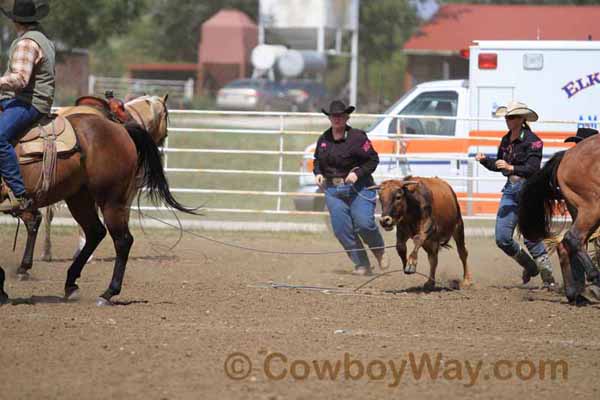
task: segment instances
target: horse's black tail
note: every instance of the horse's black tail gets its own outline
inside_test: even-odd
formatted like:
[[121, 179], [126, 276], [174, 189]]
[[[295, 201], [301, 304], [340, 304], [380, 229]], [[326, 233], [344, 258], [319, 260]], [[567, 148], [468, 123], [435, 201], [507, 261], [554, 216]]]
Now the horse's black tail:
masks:
[[173, 196], [170, 190], [169, 185], [164, 172], [161, 154], [159, 149], [148, 132], [139, 126], [132, 124], [124, 126], [134, 142], [138, 153], [138, 173], [141, 172], [139, 186], [146, 188], [148, 197], [154, 205], [159, 205], [161, 201], [173, 208], [180, 211], [198, 216], [197, 209], [188, 208], [179, 203]]
[[543, 167], [542, 169], [529, 178], [527, 180], [520, 195], [518, 215], [518, 228], [525, 238], [534, 241], [540, 240], [553, 236], [551, 230], [552, 218], [556, 205], [562, 198], [558, 189], [556, 178], [558, 167], [564, 156], [565, 151], [561, 151], [556, 153]]

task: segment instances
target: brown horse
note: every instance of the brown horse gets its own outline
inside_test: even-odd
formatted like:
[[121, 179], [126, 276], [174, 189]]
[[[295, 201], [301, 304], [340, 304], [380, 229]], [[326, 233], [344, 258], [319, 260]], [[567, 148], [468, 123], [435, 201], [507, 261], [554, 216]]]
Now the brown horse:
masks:
[[[80, 150], [66, 157], [58, 160], [53, 182], [46, 195], [35, 199], [33, 207], [19, 215], [29, 229], [25, 255], [18, 273], [26, 273], [32, 264], [33, 249], [41, 217], [38, 209], [65, 199], [72, 215], [86, 234], [86, 244], [69, 268], [65, 285], [65, 299], [76, 299], [80, 293], [76, 283], [88, 258], [108, 232], [113, 239], [116, 255], [113, 274], [109, 287], [98, 299], [97, 305], [109, 305], [112, 297], [120, 293], [128, 257], [133, 241], [128, 225], [131, 204], [140, 187], [146, 187], [149, 198], [156, 204], [159, 200], [180, 211], [193, 214], [194, 210], [184, 207], [173, 198], [163, 170], [161, 156], [157, 144], [166, 138], [168, 112], [165, 98], [147, 96], [138, 100], [137, 112], [152, 114], [151, 123], [121, 125], [101, 116], [86, 114], [71, 114], [67, 118], [75, 130]], [[28, 193], [33, 194], [41, 172], [41, 162], [20, 166]], [[3, 289], [4, 275], [3, 270], [0, 274], [0, 301], [7, 301], [7, 296]], [[102, 211], [104, 224], [99, 219], [96, 206]]]
[[[142, 96], [131, 100], [124, 104], [117, 112], [112, 119], [125, 123], [131, 121], [136, 121], [139, 125], [143, 127], [151, 125], [155, 116], [146, 103], [147, 96]], [[92, 114], [110, 118], [113, 111], [109, 103], [101, 99], [91, 96], [80, 98], [87, 101], [82, 105], [63, 107], [58, 110], [58, 114], [64, 116], [76, 114]], [[41, 258], [44, 261], [52, 261], [51, 224], [55, 214], [57, 205], [56, 204], [47, 207], [43, 215], [44, 235], [43, 248]], [[85, 233], [80, 229], [79, 232], [80, 237], [73, 258], [77, 256], [85, 244]], [[27, 269], [22, 261], [23, 268], [20, 268], [17, 274], [18, 280], [27, 280], [29, 276]], [[158, 146], [163, 138], [159, 135], [152, 136]], [[166, 104], [167, 95], [162, 99]], [[88, 261], [88, 262], [93, 258], [93, 254]], [[94, 106], [89, 105], [91, 101]]]
[[[464, 228], [460, 207], [456, 195], [448, 183], [438, 178], [408, 177], [403, 180], [389, 180], [382, 182], [378, 188], [382, 211], [380, 223], [383, 228], [389, 231], [396, 227], [396, 249], [402, 261], [405, 274], [411, 274], [416, 272], [418, 251], [422, 246], [427, 253], [430, 265], [429, 279], [424, 286], [425, 290], [432, 290], [435, 286], [435, 276], [438, 263], [438, 254], [441, 247], [448, 247], [449, 240], [453, 238], [457, 246], [457, 250], [463, 266], [463, 279], [462, 286], [467, 287], [471, 285], [471, 276], [467, 262], [468, 252], [465, 245]], [[408, 239], [412, 239], [414, 243], [414, 248], [407, 261], [407, 248], [406, 243]]]
[[586, 250], [587, 241], [600, 225], [600, 135], [596, 135], [582, 141], [571, 149], [557, 153], [548, 161], [540, 171], [528, 179], [523, 189], [519, 206], [518, 226], [524, 237], [533, 241], [555, 236], [551, 226], [553, 214], [560, 202], [564, 202], [573, 220], [572, 224], [557, 247], [564, 281], [566, 295], [570, 303], [580, 304], [587, 303], [589, 299], [584, 291], [586, 277], [592, 284], [592, 294], [597, 298], [600, 288], [600, 275]]

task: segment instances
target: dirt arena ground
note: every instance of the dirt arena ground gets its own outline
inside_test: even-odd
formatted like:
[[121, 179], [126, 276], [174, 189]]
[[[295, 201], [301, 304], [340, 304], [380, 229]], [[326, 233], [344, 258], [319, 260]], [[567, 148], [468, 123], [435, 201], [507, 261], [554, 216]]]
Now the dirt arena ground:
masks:
[[[274, 256], [228, 248], [187, 235], [173, 252], [167, 249], [178, 237], [164, 230], [137, 232], [122, 293], [115, 307], [97, 308], [93, 302], [106, 287], [112, 272], [112, 243], [105, 241], [81, 278], [82, 299], [76, 303], [61, 302], [66, 267], [76, 239], [75, 230], [62, 228], [55, 237], [55, 262], [35, 262], [32, 281], [18, 282], [13, 275], [21, 252], [11, 253], [13, 231], [1, 228], [0, 264], [8, 271], [7, 290], [14, 304], [0, 307], [0, 399], [307, 399], [324, 398], [372, 399], [391, 398], [450, 399], [476, 398], [493, 399], [600, 399], [600, 306], [570, 307], [562, 295], [537, 290], [535, 286], [519, 287], [519, 268], [497, 250], [491, 238], [468, 239], [475, 287], [459, 291], [444, 290], [428, 293], [418, 290], [425, 278], [398, 273], [382, 277], [354, 295], [351, 290], [367, 280], [349, 274], [349, 264], [344, 255], [310, 256]], [[331, 234], [248, 234], [211, 232], [202, 234], [256, 248], [299, 251], [338, 250]], [[455, 250], [445, 250], [441, 257], [439, 278], [444, 283], [462, 276]], [[263, 287], [268, 282], [327, 287], [330, 291]], [[418, 271], [427, 273], [426, 258], [422, 253]], [[420, 366], [426, 366], [428, 356], [433, 369], [418, 371]], [[392, 268], [400, 266], [394, 254]], [[388, 245], [393, 237], [386, 234]]]

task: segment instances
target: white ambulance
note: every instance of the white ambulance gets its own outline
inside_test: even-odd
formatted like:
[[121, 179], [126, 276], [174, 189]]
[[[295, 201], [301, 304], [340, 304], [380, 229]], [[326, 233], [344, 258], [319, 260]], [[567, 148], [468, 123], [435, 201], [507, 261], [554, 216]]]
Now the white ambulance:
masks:
[[[505, 181], [500, 174], [488, 171], [472, 159], [478, 150], [495, 157], [500, 139], [507, 131], [504, 119], [494, 117], [495, 109], [513, 100], [524, 102], [539, 114], [541, 120], [531, 124], [533, 131], [544, 140], [544, 161], [555, 152], [570, 147], [562, 142], [566, 137], [574, 135], [578, 127], [589, 127], [597, 129], [600, 112], [600, 41], [475, 41], [469, 50], [469, 80], [436, 81], [419, 84], [390, 107], [367, 131], [382, 161], [374, 174], [376, 181], [408, 175], [437, 176], [448, 180], [457, 193], [466, 215], [491, 214], [496, 211], [501, 188]], [[295, 201], [296, 208], [302, 210], [323, 210], [323, 200], [316, 197], [297, 197]], [[313, 176], [308, 174], [300, 178], [300, 192], [318, 192]], [[312, 172], [313, 145], [307, 148], [303, 164], [303, 172]]]

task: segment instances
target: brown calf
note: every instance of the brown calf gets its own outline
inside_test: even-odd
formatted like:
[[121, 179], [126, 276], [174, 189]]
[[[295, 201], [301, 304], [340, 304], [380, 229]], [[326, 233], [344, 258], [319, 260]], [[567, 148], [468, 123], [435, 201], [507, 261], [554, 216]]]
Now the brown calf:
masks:
[[[392, 180], [384, 181], [379, 187], [379, 193], [382, 209], [380, 223], [383, 228], [390, 231], [396, 226], [396, 249], [403, 263], [404, 271], [408, 275], [416, 272], [418, 250], [423, 247], [427, 253], [430, 265], [429, 279], [423, 287], [428, 290], [435, 288], [435, 275], [438, 262], [438, 254], [440, 247], [449, 247], [448, 242], [453, 237], [463, 266], [463, 287], [469, 286], [471, 282], [471, 276], [467, 263], [468, 252], [465, 246], [464, 233], [464, 226], [459, 205], [455, 194], [449, 184], [438, 178], [407, 177], [403, 180]], [[409, 238], [413, 240], [414, 248], [407, 261], [407, 250], [406, 243]]]

